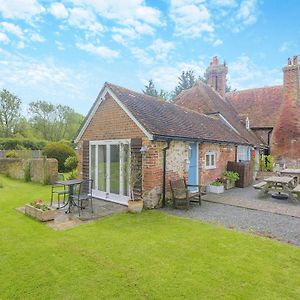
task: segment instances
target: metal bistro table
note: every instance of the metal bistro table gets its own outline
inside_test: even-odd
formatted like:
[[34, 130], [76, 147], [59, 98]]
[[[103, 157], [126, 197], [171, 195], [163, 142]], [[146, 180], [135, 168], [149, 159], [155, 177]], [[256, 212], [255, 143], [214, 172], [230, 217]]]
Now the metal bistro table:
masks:
[[267, 183], [265, 189], [264, 187], [264, 191], [266, 194], [270, 191], [276, 191], [280, 193], [281, 192], [288, 194], [289, 198], [293, 201], [294, 201], [294, 196], [293, 198], [292, 191], [293, 187], [294, 179], [293, 177], [285, 176], [279, 177], [281, 176], [271, 176], [273, 177], [266, 178], [263, 180]]
[[84, 181], [81, 179], [71, 179], [73, 180], [57, 181], [56, 184], [63, 185], [69, 188], [69, 194], [67, 203], [63, 206], [59, 208], [63, 208], [67, 206], [69, 207], [65, 213], [70, 213], [71, 211], [71, 207], [73, 206], [77, 206], [77, 205], [74, 200], [72, 196], [73, 196], [74, 192], [74, 187], [78, 184], [80, 184]]
[[279, 172], [284, 175], [293, 176], [295, 179], [296, 177], [296, 184], [300, 184], [300, 169], [285, 169]]

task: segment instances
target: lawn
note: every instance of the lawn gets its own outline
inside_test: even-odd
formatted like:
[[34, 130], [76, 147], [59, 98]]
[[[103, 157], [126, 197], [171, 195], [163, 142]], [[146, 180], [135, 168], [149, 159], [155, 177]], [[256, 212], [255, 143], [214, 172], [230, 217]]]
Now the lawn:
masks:
[[139, 215], [119, 214], [68, 230], [57, 232], [38, 222], [17, 212], [15, 208], [34, 199], [49, 197], [49, 187], [0, 177], [4, 185], [0, 190], [0, 299], [299, 299], [300, 291], [300, 249], [283, 243], [195, 221], [172, 216], [156, 211], [148, 211]]

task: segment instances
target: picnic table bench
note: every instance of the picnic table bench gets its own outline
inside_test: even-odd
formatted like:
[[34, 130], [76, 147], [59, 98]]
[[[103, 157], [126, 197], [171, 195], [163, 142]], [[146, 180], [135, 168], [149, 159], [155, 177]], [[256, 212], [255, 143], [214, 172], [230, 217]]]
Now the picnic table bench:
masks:
[[300, 201], [300, 184], [299, 184], [292, 190], [293, 191], [291, 192], [296, 194], [299, 201]]
[[256, 184], [253, 185], [253, 188], [258, 189], [260, 190], [264, 188], [267, 184], [265, 181], [261, 181], [263, 182], [260, 182]]

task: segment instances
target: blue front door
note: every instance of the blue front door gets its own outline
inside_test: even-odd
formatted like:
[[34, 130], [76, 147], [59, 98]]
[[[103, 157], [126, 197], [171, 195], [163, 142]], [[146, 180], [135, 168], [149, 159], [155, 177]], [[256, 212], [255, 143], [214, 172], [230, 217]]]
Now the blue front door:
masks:
[[[197, 173], [198, 172], [197, 167], [197, 143], [191, 143], [189, 146], [189, 162], [188, 179], [188, 184], [198, 185], [197, 179], [198, 178]], [[191, 191], [196, 190], [198, 189], [196, 188], [190, 188]]]

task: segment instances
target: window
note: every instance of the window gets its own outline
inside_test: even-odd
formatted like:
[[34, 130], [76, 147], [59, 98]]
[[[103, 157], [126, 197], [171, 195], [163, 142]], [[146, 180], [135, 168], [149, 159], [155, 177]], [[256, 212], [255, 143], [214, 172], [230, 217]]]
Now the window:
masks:
[[206, 152], [205, 157], [205, 168], [208, 169], [212, 169], [216, 168], [216, 152], [212, 151], [208, 151], [210, 152]]

